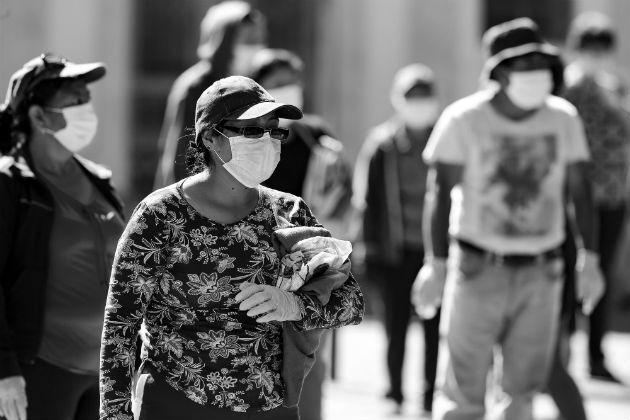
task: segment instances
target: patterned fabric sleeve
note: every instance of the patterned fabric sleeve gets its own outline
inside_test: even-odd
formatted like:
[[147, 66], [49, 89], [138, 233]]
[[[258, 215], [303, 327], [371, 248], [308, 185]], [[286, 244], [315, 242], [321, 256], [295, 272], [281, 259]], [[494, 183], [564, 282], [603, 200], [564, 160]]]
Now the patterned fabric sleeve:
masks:
[[[296, 292], [302, 306], [304, 317], [299, 321], [295, 321], [294, 325], [298, 331], [303, 331], [322, 328], [337, 328], [346, 325], [357, 324], [361, 322], [364, 312], [364, 301], [362, 291], [351, 273], [349, 278], [343, 286], [333, 292], [329, 301], [326, 305], [322, 305], [315, 294], [304, 292]], [[321, 226], [303, 200], [299, 200], [296, 207], [292, 210], [289, 220], [298, 225], [305, 226]]]
[[160, 237], [160, 220], [155, 217], [155, 213], [142, 202], [136, 209], [119, 241], [114, 261], [105, 311], [105, 315], [101, 346], [100, 377], [100, 419], [132, 420], [131, 401], [132, 379], [134, 374], [137, 336], [143, 317], [156, 285], [156, 269], [162, 262], [161, 249], [163, 241]]

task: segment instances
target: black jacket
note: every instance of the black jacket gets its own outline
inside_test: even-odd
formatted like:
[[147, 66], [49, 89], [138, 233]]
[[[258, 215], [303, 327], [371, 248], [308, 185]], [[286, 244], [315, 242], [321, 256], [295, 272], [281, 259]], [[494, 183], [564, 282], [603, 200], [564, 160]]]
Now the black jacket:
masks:
[[[397, 148], [397, 137], [406, 136], [403, 123], [396, 118], [392, 118], [371, 130], [361, 149], [356, 161], [353, 179], [353, 202], [355, 207], [362, 215], [354, 220], [354, 224], [359, 224], [357, 241], [361, 243], [365, 250], [365, 260], [378, 263], [393, 265], [399, 264], [403, 255], [404, 241], [402, 204], [399, 169], [399, 152]], [[408, 182], [425, 183], [426, 179], [406, 180]], [[432, 129], [428, 128], [425, 133], [427, 140]], [[427, 165], [421, 160], [418, 165]]]
[[[49, 243], [54, 211], [53, 197], [43, 182], [39, 180], [23, 157], [16, 159], [4, 155], [0, 160], [0, 378], [21, 374], [19, 364], [32, 364], [37, 356], [42, 336], [45, 291], [49, 260]], [[81, 157], [75, 157], [88, 177], [119, 213], [123, 218], [123, 207], [110, 182], [111, 172], [105, 168]]]

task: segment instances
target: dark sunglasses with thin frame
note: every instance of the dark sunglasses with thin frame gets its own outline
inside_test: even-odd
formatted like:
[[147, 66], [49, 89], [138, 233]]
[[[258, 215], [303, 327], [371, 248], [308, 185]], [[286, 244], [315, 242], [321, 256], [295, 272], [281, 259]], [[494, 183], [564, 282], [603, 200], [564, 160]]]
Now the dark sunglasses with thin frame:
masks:
[[260, 138], [265, 134], [263, 133], [269, 132], [271, 138], [276, 139], [282, 141], [286, 140], [289, 136], [290, 129], [286, 128], [282, 128], [280, 127], [267, 129], [259, 126], [253, 126], [237, 127], [224, 125], [218, 128], [224, 128], [239, 134], [247, 138], [256, 139]]

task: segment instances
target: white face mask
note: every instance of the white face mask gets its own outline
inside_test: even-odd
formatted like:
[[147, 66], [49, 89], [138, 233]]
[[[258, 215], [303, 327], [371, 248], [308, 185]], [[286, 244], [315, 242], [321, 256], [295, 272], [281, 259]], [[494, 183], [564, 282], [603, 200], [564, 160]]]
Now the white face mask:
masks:
[[583, 53], [578, 57], [577, 62], [580, 68], [585, 74], [590, 75], [596, 75], [601, 72], [611, 71], [614, 67], [612, 58], [612, 54], [601, 54]]
[[271, 89], [267, 89], [268, 92], [277, 102], [282, 103], [293, 105], [301, 109], [303, 108], [303, 91], [301, 86], [297, 84], [291, 84]]
[[533, 110], [541, 107], [551, 92], [553, 87], [553, 79], [551, 70], [546, 69], [541, 70], [525, 71], [519, 71], [511, 72], [509, 76], [509, 83], [505, 90], [508, 97], [513, 104], [524, 110]]
[[65, 148], [74, 153], [78, 152], [88, 146], [92, 141], [96, 133], [98, 124], [98, 119], [91, 103], [88, 102], [83, 104], [79, 105], [62, 108], [45, 108], [48, 110], [62, 114], [66, 122], [66, 126], [62, 129], [55, 132], [45, 128], [41, 130], [44, 132], [53, 135]]
[[249, 74], [253, 57], [256, 53], [265, 48], [264, 44], [239, 44], [234, 47], [232, 62], [230, 66], [230, 73], [233, 75], [245, 75]]
[[439, 104], [437, 100], [433, 98], [413, 98], [404, 101], [397, 105], [397, 111], [405, 123], [408, 127], [418, 129], [425, 128], [435, 123], [439, 115]]
[[223, 167], [238, 181], [246, 187], [253, 188], [266, 180], [272, 175], [280, 160], [280, 156], [281, 144], [279, 140], [271, 138], [269, 133], [265, 133], [262, 137], [253, 139], [242, 136], [232, 137], [228, 137], [221, 133], [220, 134], [229, 139], [232, 157], [230, 161], [226, 162], [215, 152], [223, 164]]

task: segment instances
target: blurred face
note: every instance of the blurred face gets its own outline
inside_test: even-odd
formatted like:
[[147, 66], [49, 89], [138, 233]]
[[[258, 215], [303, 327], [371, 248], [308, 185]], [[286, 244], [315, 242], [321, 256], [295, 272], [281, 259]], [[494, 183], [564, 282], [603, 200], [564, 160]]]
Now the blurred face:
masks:
[[45, 124], [45, 128], [55, 131], [65, 128], [67, 123], [62, 113], [49, 110], [52, 109], [62, 109], [68, 107], [85, 104], [91, 100], [91, 95], [86, 83], [82, 80], [69, 80], [63, 84], [61, 88], [56, 92], [46, 106], [42, 108], [43, 111], [42, 118]]
[[290, 104], [296, 106], [301, 109], [303, 108], [303, 90], [299, 73], [286, 65], [281, 67], [277, 67], [270, 73], [261, 80], [261, 84], [277, 102]]
[[603, 45], [594, 44], [586, 48], [584, 48], [577, 53], [577, 60], [583, 70], [588, 74], [593, 74], [602, 71], [608, 71], [612, 70], [614, 66], [613, 50]]
[[264, 22], [260, 21], [254, 21], [252, 22], [246, 22], [240, 25], [239, 26], [236, 33], [235, 45], [246, 44], [244, 45], [266, 44], [266, 31], [265, 27]]
[[260, 83], [266, 90], [270, 90], [289, 85], [301, 84], [299, 76], [294, 70], [288, 67], [277, 67], [273, 71], [266, 75], [260, 82]]
[[551, 58], [539, 53], [534, 53], [510, 59], [498, 66], [495, 70], [495, 74], [502, 90], [513, 105], [522, 110], [528, 111], [540, 108], [551, 93], [553, 89], [553, 77], [551, 69]]
[[250, 69], [253, 56], [259, 51], [264, 48], [266, 40], [266, 32], [264, 26], [257, 22], [251, 22], [242, 24], [238, 26], [235, 36], [234, 47], [232, 54], [232, 62], [229, 69], [230, 74], [239, 75], [245, 75], [249, 74]]
[[439, 114], [439, 104], [434, 94], [434, 90], [432, 85], [424, 84], [416, 84], [402, 96], [394, 94], [392, 98], [392, 103], [399, 116], [405, 124], [407, 128], [414, 130], [423, 130], [433, 125], [437, 119]]

